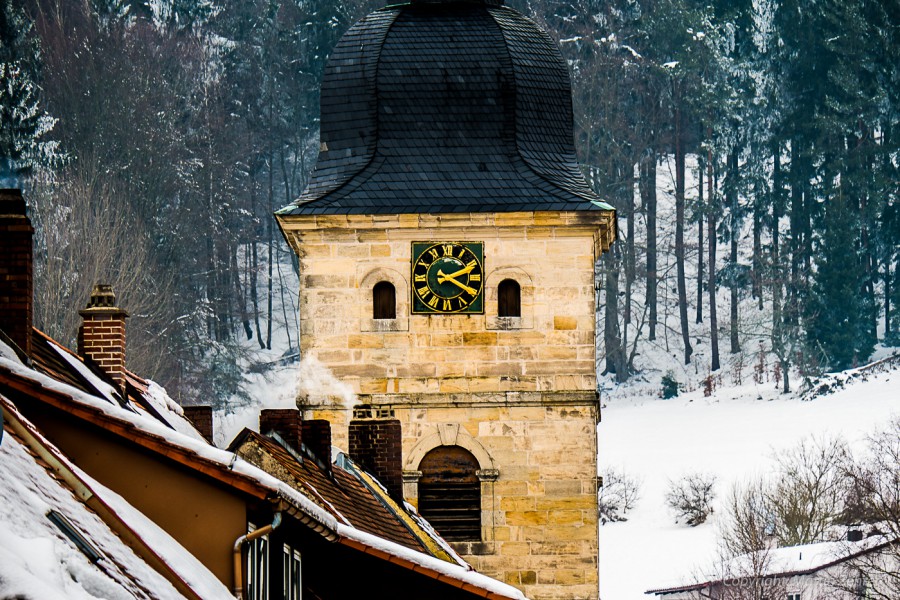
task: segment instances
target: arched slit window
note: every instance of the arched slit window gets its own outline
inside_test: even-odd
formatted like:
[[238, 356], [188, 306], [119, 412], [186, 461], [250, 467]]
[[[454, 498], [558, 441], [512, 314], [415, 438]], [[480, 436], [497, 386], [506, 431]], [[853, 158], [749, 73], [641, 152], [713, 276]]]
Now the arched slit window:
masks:
[[498, 287], [498, 317], [521, 317], [521, 291], [520, 286], [515, 280], [509, 279], [502, 280]]
[[373, 319], [396, 319], [396, 295], [394, 285], [386, 281], [381, 281], [376, 284], [373, 289]]
[[457, 446], [439, 446], [426, 454], [420, 463], [419, 470], [422, 474], [418, 483], [419, 511], [447, 541], [479, 541], [481, 537], [481, 493], [480, 482], [477, 476], [478, 463], [474, 456], [464, 448]]

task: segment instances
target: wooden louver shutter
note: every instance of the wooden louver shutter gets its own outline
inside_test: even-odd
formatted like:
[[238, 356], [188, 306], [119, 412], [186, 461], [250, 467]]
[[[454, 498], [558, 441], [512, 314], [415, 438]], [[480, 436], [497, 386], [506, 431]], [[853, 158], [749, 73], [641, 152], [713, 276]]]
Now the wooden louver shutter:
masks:
[[476, 474], [478, 464], [475, 458], [465, 449], [455, 446], [443, 446], [430, 451], [421, 461], [419, 469], [422, 473], [419, 483], [419, 513], [429, 521], [442, 536], [449, 541], [477, 541], [481, 539], [481, 513], [480, 482]]
[[396, 319], [396, 295], [394, 286], [390, 282], [383, 281], [376, 284], [373, 289], [373, 319]]

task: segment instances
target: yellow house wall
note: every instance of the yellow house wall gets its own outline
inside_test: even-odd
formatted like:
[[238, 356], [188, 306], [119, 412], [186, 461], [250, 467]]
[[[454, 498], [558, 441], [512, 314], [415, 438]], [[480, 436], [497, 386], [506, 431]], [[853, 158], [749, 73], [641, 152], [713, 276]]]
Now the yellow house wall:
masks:
[[[609, 213], [579, 212], [489, 214], [280, 217], [282, 229], [301, 261], [300, 307], [301, 345], [304, 355], [317, 357], [341, 380], [351, 385], [362, 403], [391, 406], [403, 427], [403, 459], [408, 479], [403, 491], [416, 503], [415, 471], [423, 454], [436, 445], [450, 442], [472, 450], [482, 466], [482, 544], [456, 544], [478, 571], [517, 586], [533, 599], [597, 598], [596, 422], [599, 417], [596, 398], [594, 263], [614, 235]], [[485, 315], [410, 315], [410, 247], [412, 241], [484, 241]], [[308, 418], [326, 418], [332, 422], [335, 445], [346, 448], [350, 410], [334, 397], [308, 397], [298, 399]], [[496, 286], [507, 277], [518, 280], [522, 291], [522, 317], [498, 318]], [[394, 284], [397, 294], [397, 319], [372, 320], [372, 286], [383, 279]]]

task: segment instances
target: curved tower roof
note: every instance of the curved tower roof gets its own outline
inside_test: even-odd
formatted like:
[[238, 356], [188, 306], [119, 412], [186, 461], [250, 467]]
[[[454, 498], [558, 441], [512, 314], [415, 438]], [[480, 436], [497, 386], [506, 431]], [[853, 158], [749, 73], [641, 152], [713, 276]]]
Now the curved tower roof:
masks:
[[280, 210], [279, 214], [334, 214], [492, 212], [547, 210], [613, 210], [590, 189], [579, 168], [574, 150], [571, 86], [566, 65], [552, 39], [529, 19], [502, 5], [502, 0], [417, 0], [377, 10], [354, 25], [339, 41], [326, 65], [321, 92], [320, 154], [306, 190], [296, 202]]

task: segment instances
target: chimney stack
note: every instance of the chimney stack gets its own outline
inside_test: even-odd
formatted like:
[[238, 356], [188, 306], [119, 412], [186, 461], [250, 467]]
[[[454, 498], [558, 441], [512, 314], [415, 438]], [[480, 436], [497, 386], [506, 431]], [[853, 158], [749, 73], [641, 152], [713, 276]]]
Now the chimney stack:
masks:
[[264, 409], [260, 411], [259, 422], [259, 432], [264, 435], [273, 432], [275, 432], [297, 452], [301, 452], [302, 434], [302, 418], [299, 409]]
[[381, 407], [359, 406], [353, 410], [353, 418], [349, 426], [349, 452], [352, 459], [374, 475], [387, 489], [392, 498], [402, 502], [402, 431], [400, 421], [394, 418], [393, 409]]
[[26, 212], [26, 205], [20, 189], [0, 189], [0, 258], [0, 313], [0, 329], [27, 355], [31, 356], [31, 335], [33, 315], [33, 228]]
[[184, 416], [204, 438], [211, 444], [213, 444], [213, 418], [212, 407], [207, 405], [190, 405], [182, 407]]
[[328, 475], [331, 476], [332, 472], [331, 452], [332, 446], [330, 421], [323, 419], [311, 419], [302, 421], [302, 432], [303, 442], [307, 449], [324, 467]]
[[83, 357], [89, 357], [103, 369], [113, 380], [120, 390], [125, 391], [125, 320], [128, 314], [116, 305], [116, 299], [111, 284], [96, 284], [93, 289], [87, 308], [80, 311], [83, 321], [78, 333], [78, 353]]

